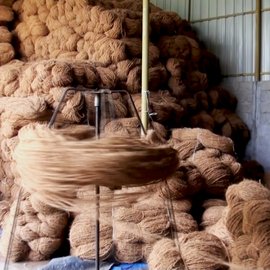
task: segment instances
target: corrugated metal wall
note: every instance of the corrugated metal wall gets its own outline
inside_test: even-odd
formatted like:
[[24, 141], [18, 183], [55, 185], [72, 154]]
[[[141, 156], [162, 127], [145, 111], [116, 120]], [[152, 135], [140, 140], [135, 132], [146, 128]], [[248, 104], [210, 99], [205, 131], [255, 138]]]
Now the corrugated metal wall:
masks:
[[262, 76], [262, 79], [266, 80], [270, 80], [270, 0], [262, 0], [262, 9], [265, 10], [262, 14], [262, 74], [266, 73], [267, 74]]
[[[188, 9], [190, 2], [190, 20], [194, 28], [196, 29], [201, 40], [205, 41], [209, 49], [219, 56], [221, 64], [222, 72], [225, 76], [242, 77], [242, 80], [253, 80], [255, 69], [255, 20], [256, 0], [151, 0], [152, 3], [166, 10], [175, 11], [183, 18], [188, 19], [189, 10]], [[269, 40], [270, 28], [270, 0], [262, 0], [262, 59], [261, 64], [262, 80], [270, 80], [270, 44]]]
[[261, 28], [261, 81], [255, 81], [255, 62], [256, 44], [255, 40], [256, 32], [256, 0], [152, 0], [153, 3], [166, 10], [176, 11], [183, 18], [188, 19], [188, 14], [192, 25], [197, 31], [199, 38], [204, 41], [207, 47], [219, 57], [221, 66], [222, 72], [225, 77], [223, 83], [227, 89], [234, 93], [238, 99], [238, 105], [237, 112], [249, 127], [251, 131], [252, 139], [247, 150], [247, 156], [251, 158], [256, 159], [263, 164], [266, 170], [270, 172], [270, 141], [268, 137], [270, 133], [270, 0], [261, 0], [262, 15], [261, 18], [262, 23]]

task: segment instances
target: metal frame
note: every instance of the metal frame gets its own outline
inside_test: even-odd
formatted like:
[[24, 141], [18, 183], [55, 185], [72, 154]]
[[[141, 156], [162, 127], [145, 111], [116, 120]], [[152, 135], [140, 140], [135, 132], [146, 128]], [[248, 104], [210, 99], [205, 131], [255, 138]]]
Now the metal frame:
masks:
[[[77, 88], [71, 87], [67, 87], [64, 91], [60, 99], [58, 106], [56, 107], [48, 125], [49, 128], [53, 128], [52, 127], [60, 110], [60, 108], [66, 96], [69, 91], [87, 92], [95, 95], [94, 103], [95, 111], [95, 131], [96, 139], [99, 139], [100, 135], [100, 108], [101, 110], [100, 98], [101, 94], [123, 93], [128, 95], [130, 101], [132, 106], [133, 111], [135, 114], [140, 124], [141, 130], [144, 135], [146, 135], [146, 130], [140, 118], [137, 110], [131, 95], [128, 91], [124, 90], [113, 90], [105, 89], [95, 90], [82, 87]], [[100, 188], [97, 184], [95, 188], [96, 202], [96, 224], [95, 233], [96, 251], [95, 258], [96, 256], [95, 263], [95, 269], [98, 270], [100, 269], [100, 212], [100, 203], [99, 199], [100, 193]]]

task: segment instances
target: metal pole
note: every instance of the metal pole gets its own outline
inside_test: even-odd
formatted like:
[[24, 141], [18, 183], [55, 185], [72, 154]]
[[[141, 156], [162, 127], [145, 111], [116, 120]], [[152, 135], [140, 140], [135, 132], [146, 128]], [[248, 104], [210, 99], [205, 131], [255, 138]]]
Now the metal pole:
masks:
[[[100, 203], [99, 199], [100, 193], [100, 188], [97, 184], [95, 188], [96, 200], [96, 231], [95, 235], [96, 247], [96, 252], [95, 269], [98, 270], [100, 269], [100, 219]], [[100, 135], [100, 93], [96, 93], [95, 96], [94, 100], [95, 112], [95, 127], [96, 127], [95, 131], [96, 139], [99, 139]]]
[[[142, 78], [141, 99], [141, 117], [143, 126], [145, 130], [147, 130], [148, 122], [148, 106], [147, 93], [148, 89], [149, 73], [148, 62], [149, 64], [149, 0], [143, 0], [143, 14], [142, 35]], [[142, 135], [144, 135], [143, 129], [142, 131]]]
[[256, 0], [256, 35], [255, 60], [255, 79], [256, 81], [260, 81], [261, 77], [261, 0]]
[[188, 0], [188, 18], [187, 19], [190, 24], [191, 16], [191, 8], [192, 4], [191, 1], [193, 0]]

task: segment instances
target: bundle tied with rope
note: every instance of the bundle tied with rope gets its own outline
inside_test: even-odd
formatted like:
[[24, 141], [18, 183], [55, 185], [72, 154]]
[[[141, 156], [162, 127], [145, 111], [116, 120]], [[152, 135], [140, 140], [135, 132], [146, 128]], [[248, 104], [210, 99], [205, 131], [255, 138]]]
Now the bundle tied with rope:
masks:
[[[166, 146], [156, 146], [150, 145], [138, 139], [117, 137], [115, 138], [106, 138], [98, 140], [79, 140], [67, 136], [63, 136], [43, 125], [28, 125], [21, 129], [19, 133], [19, 143], [15, 150], [14, 155], [18, 171], [21, 177], [21, 185], [36, 197], [52, 206], [67, 210], [82, 209], [83, 205], [87, 206], [87, 201], [76, 199], [76, 190], [81, 187], [92, 185], [106, 186], [112, 188], [124, 186], [138, 186], [157, 181], [165, 178], [174, 172], [178, 163], [176, 151], [170, 147]], [[79, 157], [74, 160], [74, 156]], [[78, 180], [74, 183], [74, 179]]]

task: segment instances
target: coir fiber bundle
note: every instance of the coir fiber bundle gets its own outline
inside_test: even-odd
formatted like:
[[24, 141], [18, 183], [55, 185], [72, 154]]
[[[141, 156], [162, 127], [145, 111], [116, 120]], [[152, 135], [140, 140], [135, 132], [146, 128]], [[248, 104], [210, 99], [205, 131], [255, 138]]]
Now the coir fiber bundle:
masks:
[[218, 237], [228, 248], [232, 245], [233, 241], [232, 237], [226, 226], [225, 222], [225, 218], [221, 218], [218, 222], [210, 226], [205, 227], [205, 231]]
[[244, 233], [248, 234], [252, 234], [254, 230], [258, 228], [259, 225], [263, 223], [267, 224], [267, 222], [270, 226], [270, 201], [268, 200], [253, 200], [245, 202], [245, 203], [243, 207], [243, 229]]
[[229, 231], [234, 239], [242, 235], [243, 235], [243, 228], [242, 230], [243, 222], [243, 203], [239, 202], [230, 207], [227, 216], [226, 221], [226, 225]]
[[195, 164], [201, 174], [205, 180], [205, 190], [212, 194], [223, 194], [229, 185], [232, 178], [231, 172], [227, 166], [221, 163], [219, 157], [217, 156], [221, 153], [217, 150], [213, 149], [203, 149], [205, 150], [200, 150], [196, 152], [193, 156], [189, 158], [189, 161]]
[[139, 137], [140, 135], [140, 124], [138, 119], [136, 118], [138, 117], [133, 117], [131, 118], [123, 118], [110, 121], [108, 124], [106, 124], [104, 128], [105, 136], [118, 136], [129, 137], [127, 136], [135, 137]]
[[175, 223], [175, 228], [178, 233], [182, 233], [185, 234], [190, 233], [196, 231], [198, 231], [198, 225], [196, 221], [194, 219], [191, 214], [183, 212], [178, 212], [174, 211]]
[[249, 257], [247, 253], [247, 247], [250, 245], [251, 241], [251, 237], [248, 235], [242, 235], [233, 241], [230, 252], [231, 252], [232, 260], [233, 263], [241, 265], [245, 265], [244, 261], [248, 259], [249, 259]]
[[126, 241], [117, 241], [116, 239], [115, 244], [114, 257], [116, 261], [121, 262], [133, 263], [139, 261], [143, 259], [142, 243], [138, 242], [139, 243], [134, 243]]
[[49, 259], [52, 254], [59, 249], [63, 240], [63, 236], [68, 220], [67, 213], [52, 208], [48, 206], [46, 210], [43, 214], [36, 209], [32, 207], [31, 202], [29, 199], [29, 194], [24, 193], [20, 202], [19, 211], [16, 217], [16, 225], [15, 231], [12, 231], [16, 207], [16, 201], [12, 204], [10, 212], [8, 216], [6, 216], [3, 226], [3, 234], [1, 240], [1, 254], [6, 256], [8, 247], [10, 243], [10, 234], [14, 233], [14, 240], [11, 247], [11, 253], [10, 261], [19, 261], [23, 260], [28, 261], [39, 261]]
[[172, 143], [173, 148], [177, 150], [179, 159], [181, 160], [185, 160], [192, 156], [195, 152], [202, 149], [203, 147], [201, 143], [195, 140], [187, 140], [181, 141], [177, 139], [172, 138], [171, 140], [170, 138], [170, 143]]
[[10, 43], [12, 39], [12, 34], [8, 29], [8, 28], [4, 26], [0, 26], [0, 43]]
[[[85, 259], [95, 259], [95, 214], [88, 211], [88, 212], [77, 214], [72, 224], [70, 230], [69, 236], [71, 248], [71, 255], [78, 256]], [[105, 259], [112, 254], [113, 247], [113, 241], [112, 237], [113, 233], [112, 225], [110, 216], [101, 215], [100, 220], [100, 255], [101, 259]]]
[[229, 268], [223, 264], [228, 260], [227, 250], [219, 238], [206, 232], [194, 232], [188, 234], [180, 239], [180, 248], [183, 261], [186, 269], [195, 270], [208, 270], [225, 269]]
[[0, 65], [3, 65], [7, 63], [13, 59], [15, 55], [15, 52], [13, 46], [9, 43], [0, 43]]
[[229, 186], [226, 192], [226, 199], [229, 206], [233, 205], [238, 202], [244, 202], [252, 200], [262, 200], [266, 199], [269, 200], [270, 198], [270, 193], [269, 189], [257, 182], [252, 180], [245, 179], [238, 184], [236, 184]]
[[14, 14], [12, 8], [7, 6], [3, 5], [0, 4], [0, 22], [9, 22], [13, 20], [14, 16]]
[[114, 138], [106, 138], [98, 140], [83, 140], [79, 141], [74, 138], [63, 136], [45, 126], [39, 125], [29, 125], [20, 130], [19, 135], [20, 142], [16, 148], [14, 156], [22, 180], [21, 184], [29, 191], [50, 205], [66, 209], [72, 209], [76, 208], [77, 202], [79, 206], [84, 201], [76, 199], [76, 189], [95, 184], [112, 188], [123, 186], [138, 186], [163, 179], [167, 177], [174, 172], [178, 163], [177, 152], [168, 146], [152, 146], [140, 140], [136, 139], [118, 137]]
[[214, 206], [207, 208], [204, 212], [202, 216], [202, 222], [203, 226], [209, 226], [213, 225], [218, 222], [218, 220], [222, 217], [222, 213], [225, 208], [225, 206]]
[[157, 242], [156, 242], [147, 260], [149, 267], [150, 270], [162, 270], [166, 269], [169, 270], [175, 269], [184, 270], [185, 268], [179, 251], [175, 245], [174, 241], [168, 238], [164, 238]]

